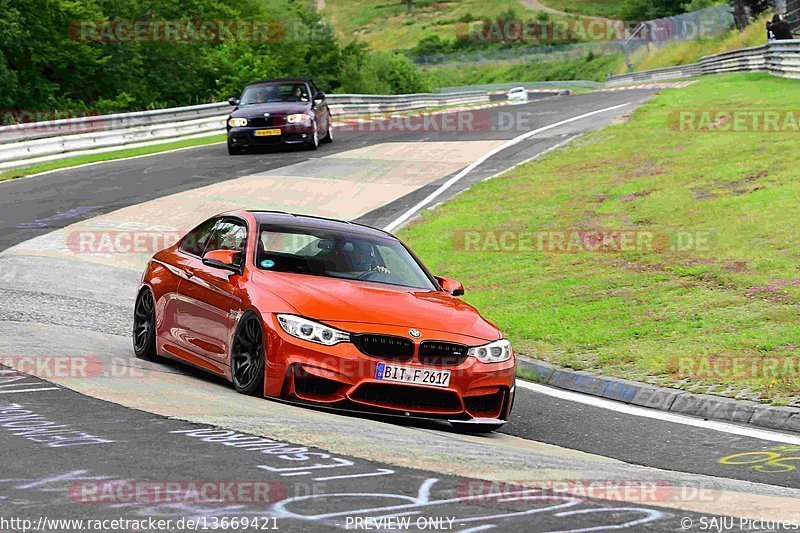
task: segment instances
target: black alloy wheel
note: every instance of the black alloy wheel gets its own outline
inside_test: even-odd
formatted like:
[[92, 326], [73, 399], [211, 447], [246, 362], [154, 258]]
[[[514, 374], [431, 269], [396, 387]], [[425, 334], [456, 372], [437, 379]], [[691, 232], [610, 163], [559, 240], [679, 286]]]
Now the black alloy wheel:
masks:
[[233, 385], [237, 392], [249, 395], [262, 395], [263, 391], [265, 359], [264, 336], [260, 319], [255, 313], [248, 313], [241, 320], [231, 348], [231, 370]]
[[135, 305], [134, 315], [133, 336], [134, 352], [136, 357], [142, 359], [151, 360], [156, 358], [155, 326], [155, 304], [153, 295], [149, 288], [145, 288], [140, 292]]

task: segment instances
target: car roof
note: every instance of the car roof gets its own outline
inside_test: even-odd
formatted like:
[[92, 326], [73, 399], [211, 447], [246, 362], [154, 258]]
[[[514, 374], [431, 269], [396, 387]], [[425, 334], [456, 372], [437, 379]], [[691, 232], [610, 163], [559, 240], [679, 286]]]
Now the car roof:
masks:
[[302, 214], [296, 214], [280, 211], [258, 210], [248, 210], [247, 212], [254, 216], [259, 224], [270, 224], [300, 228], [307, 228], [326, 229], [392, 239], [397, 240], [395, 236], [385, 231], [362, 224], [341, 220]]
[[313, 83], [310, 79], [306, 78], [277, 78], [273, 79], [266, 79], [252, 82], [247, 84], [247, 86], [263, 84], [274, 83]]

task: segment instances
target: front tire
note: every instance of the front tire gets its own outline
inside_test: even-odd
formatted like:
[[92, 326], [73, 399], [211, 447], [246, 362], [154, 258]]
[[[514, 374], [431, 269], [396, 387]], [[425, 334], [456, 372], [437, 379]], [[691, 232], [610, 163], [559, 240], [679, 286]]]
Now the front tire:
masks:
[[332, 118], [329, 112], [327, 123], [327, 131], [326, 136], [322, 138], [321, 142], [328, 144], [328, 143], [332, 143], [334, 139], [333, 135]]
[[319, 137], [318, 126], [315, 121], [313, 127], [313, 132], [310, 139], [307, 144], [307, 148], [310, 150], [315, 150], [319, 147], [320, 141]]
[[156, 332], [155, 315], [155, 303], [153, 295], [149, 288], [144, 288], [140, 293], [136, 301], [134, 313], [133, 340], [135, 357], [145, 360], [153, 360], [157, 358], [155, 332]]
[[238, 146], [234, 146], [229, 142], [228, 141], [227, 146], [227, 147], [229, 155], [241, 155], [245, 152], [244, 148]]
[[256, 396], [263, 396], [265, 364], [265, 351], [264, 334], [260, 318], [254, 313], [250, 312], [244, 315], [239, 324], [231, 348], [230, 360], [232, 381], [236, 391], [242, 394]]

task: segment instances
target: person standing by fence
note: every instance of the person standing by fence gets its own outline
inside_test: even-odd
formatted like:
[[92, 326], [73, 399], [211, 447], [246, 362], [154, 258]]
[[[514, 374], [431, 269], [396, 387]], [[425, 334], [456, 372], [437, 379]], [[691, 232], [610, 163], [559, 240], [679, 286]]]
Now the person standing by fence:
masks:
[[793, 38], [790, 26], [786, 21], [781, 19], [780, 15], [775, 14], [770, 22], [767, 22], [766, 27], [768, 40], [784, 40]]

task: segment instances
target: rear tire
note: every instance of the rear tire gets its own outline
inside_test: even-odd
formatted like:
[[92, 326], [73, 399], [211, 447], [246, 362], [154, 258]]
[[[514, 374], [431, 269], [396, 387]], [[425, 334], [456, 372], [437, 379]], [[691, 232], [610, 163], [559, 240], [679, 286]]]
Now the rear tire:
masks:
[[256, 396], [263, 396], [265, 364], [265, 351], [264, 334], [260, 318], [255, 313], [247, 312], [240, 321], [231, 347], [230, 364], [232, 381], [236, 391], [242, 394]]
[[156, 344], [155, 303], [153, 295], [149, 288], [143, 288], [139, 294], [136, 301], [134, 313], [133, 340], [135, 357], [145, 360], [157, 360]]

